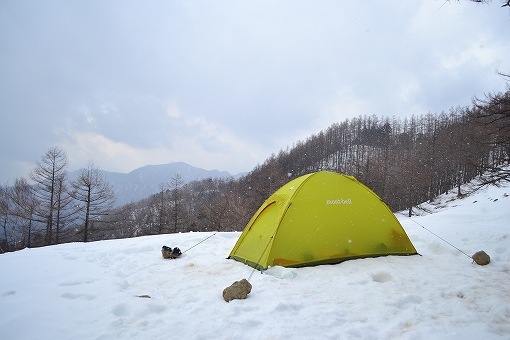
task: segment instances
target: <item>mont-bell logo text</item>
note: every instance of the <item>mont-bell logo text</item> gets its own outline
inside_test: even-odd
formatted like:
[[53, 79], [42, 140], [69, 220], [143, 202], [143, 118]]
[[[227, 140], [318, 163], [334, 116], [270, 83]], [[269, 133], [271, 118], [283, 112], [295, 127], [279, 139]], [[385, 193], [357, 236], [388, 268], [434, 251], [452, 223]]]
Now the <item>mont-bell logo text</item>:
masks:
[[349, 198], [347, 199], [342, 199], [330, 200], [326, 200], [326, 204], [330, 205], [331, 204], [341, 205], [344, 204], [352, 204], [352, 200]]

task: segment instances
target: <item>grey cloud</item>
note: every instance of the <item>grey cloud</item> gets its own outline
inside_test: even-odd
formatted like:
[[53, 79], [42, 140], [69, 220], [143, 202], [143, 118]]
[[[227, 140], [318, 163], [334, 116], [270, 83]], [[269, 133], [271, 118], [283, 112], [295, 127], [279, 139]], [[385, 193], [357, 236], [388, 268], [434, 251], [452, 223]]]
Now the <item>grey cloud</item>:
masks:
[[[376, 4], [356, 1], [261, 1], [183, 2], [91, 1], [1, 2], [0, 10], [0, 110], [4, 131], [0, 134], [2, 171], [0, 181], [11, 180], [16, 173], [14, 161], [32, 163], [51, 146], [57, 144], [68, 145], [69, 150], [80, 150], [72, 136], [82, 132], [102, 136], [111, 143], [119, 143], [134, 156], [122, 161], [102, 155], [100, 168], [132, 170], [136, 162], [146, 161], [142, 154], [154, 154], [153, 164], [180, 160], [183, 145], [175, 141], [194, 141], [193, 153], [200, 153], [200, 158], [184, 160], [195, 166], [209, 166], [228, 171], [248, 171], [272, 153], [333, 123], [360, 114], [405, 116], [447, 110], [452, 106], [469, 104], [472, 96], [503, 89], [504, 81], [494, 73], [496, 68], [504, 71], [510, 69], [507, 40], [508, 14], [497, 6], [476, 6], [470, 3], [452, 3], [395, 0]], [[74, 154], [73, 158], [78, 163], [100, 155]], [[169, 114], [169, 107], [179, 114]]]

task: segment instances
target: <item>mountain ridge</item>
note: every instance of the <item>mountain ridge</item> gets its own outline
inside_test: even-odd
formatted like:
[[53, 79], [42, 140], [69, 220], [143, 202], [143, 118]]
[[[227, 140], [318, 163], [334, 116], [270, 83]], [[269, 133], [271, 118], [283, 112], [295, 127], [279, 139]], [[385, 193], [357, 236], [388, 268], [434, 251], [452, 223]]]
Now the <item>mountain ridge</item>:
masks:
[[[98, 170], [104, 175], [106, 179], [112, 186], [115, 193], [115, 198], [114, 207], [119, 207], [129, 203], [138, 201], [158, 192], [161, 183], [169, 183], [179, 173], [184, 184], [197, 180], [208, 178], [239, 178], [246, 173], [240, 173], [232, 176], [228, 171], [211, 170], [207, 170], [193, 166], [184, 162], [174, 162], [169, 163], [156, 165], [146, 165], [126, 173], [113, 172], [102, 170]], [[68, 178], [72, 181], [77, 179], [82, 169], [79, 169], [68, 173]]]

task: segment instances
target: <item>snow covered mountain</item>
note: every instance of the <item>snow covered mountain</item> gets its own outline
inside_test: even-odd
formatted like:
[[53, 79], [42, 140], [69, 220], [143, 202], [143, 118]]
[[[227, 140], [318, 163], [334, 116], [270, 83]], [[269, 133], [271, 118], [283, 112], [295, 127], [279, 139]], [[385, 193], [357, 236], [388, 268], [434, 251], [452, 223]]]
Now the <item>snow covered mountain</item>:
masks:
[[[110, 172], [101, 170], [113, 188], [116, 196], [115, 207], [121, 206], [125, 204], [138, 201], [151, 195], [158, 192], [161, 183], [170, 183], [172, 178], [179, 174], [184, 184], [196, 180], [208, 178], [227, 178], [233, 175], [225, 171], [211, 170], [206, 170], [192, 166], [183, 162], [173, 162], [173, 163], [157, 165], [148, 165], [134, 170], [128, 173], [124, 173]], [[69, 180], [74, 180], [79, 176], [81, 169], [68, 173]], [[232, 177], [237, 178], [244, 174], [238, 174]]]

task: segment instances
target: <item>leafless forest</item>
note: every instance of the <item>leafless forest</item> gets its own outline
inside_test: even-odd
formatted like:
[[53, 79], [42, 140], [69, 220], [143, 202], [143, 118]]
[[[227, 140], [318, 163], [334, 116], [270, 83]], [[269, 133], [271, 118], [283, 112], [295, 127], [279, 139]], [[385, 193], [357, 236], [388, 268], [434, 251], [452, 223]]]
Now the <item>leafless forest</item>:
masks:
[[442, 193], [453, 190], [463, 196], [459, 186], [483, 174], [487, 184], [510, 180], [510, 85], [506, 91], [474, 99], [470, 107], [451, 109], [447, 112], [402, 118], [370, 116], [359, 117], [340, 122], [271, 156], [240, 179], [208, 179], [184, 184], [179, 176], [175, 176], [170, 183], [161, 183], [159, 192], [146, 199], [113, 210], [112, 203], [114, 196], [110, 186], [91, 163], [76, 182], [69, 183], [66, 178], [67, 157], [64, 150], [52, 148], [42, 158], [30, 176], [31, 184], [24, 178], [16, 179], [13, 186], [0, 187], [0, 252], [73, 241], [90, 241], [165, 233], [196, 231], [226, 231], [241, 230], [265, 199], [286, 182], [304, 174], [323, 170], [334, 171], [354, 176], [377, 194], [395, 211], [405, 210], [412, 214], [413, 207]]

